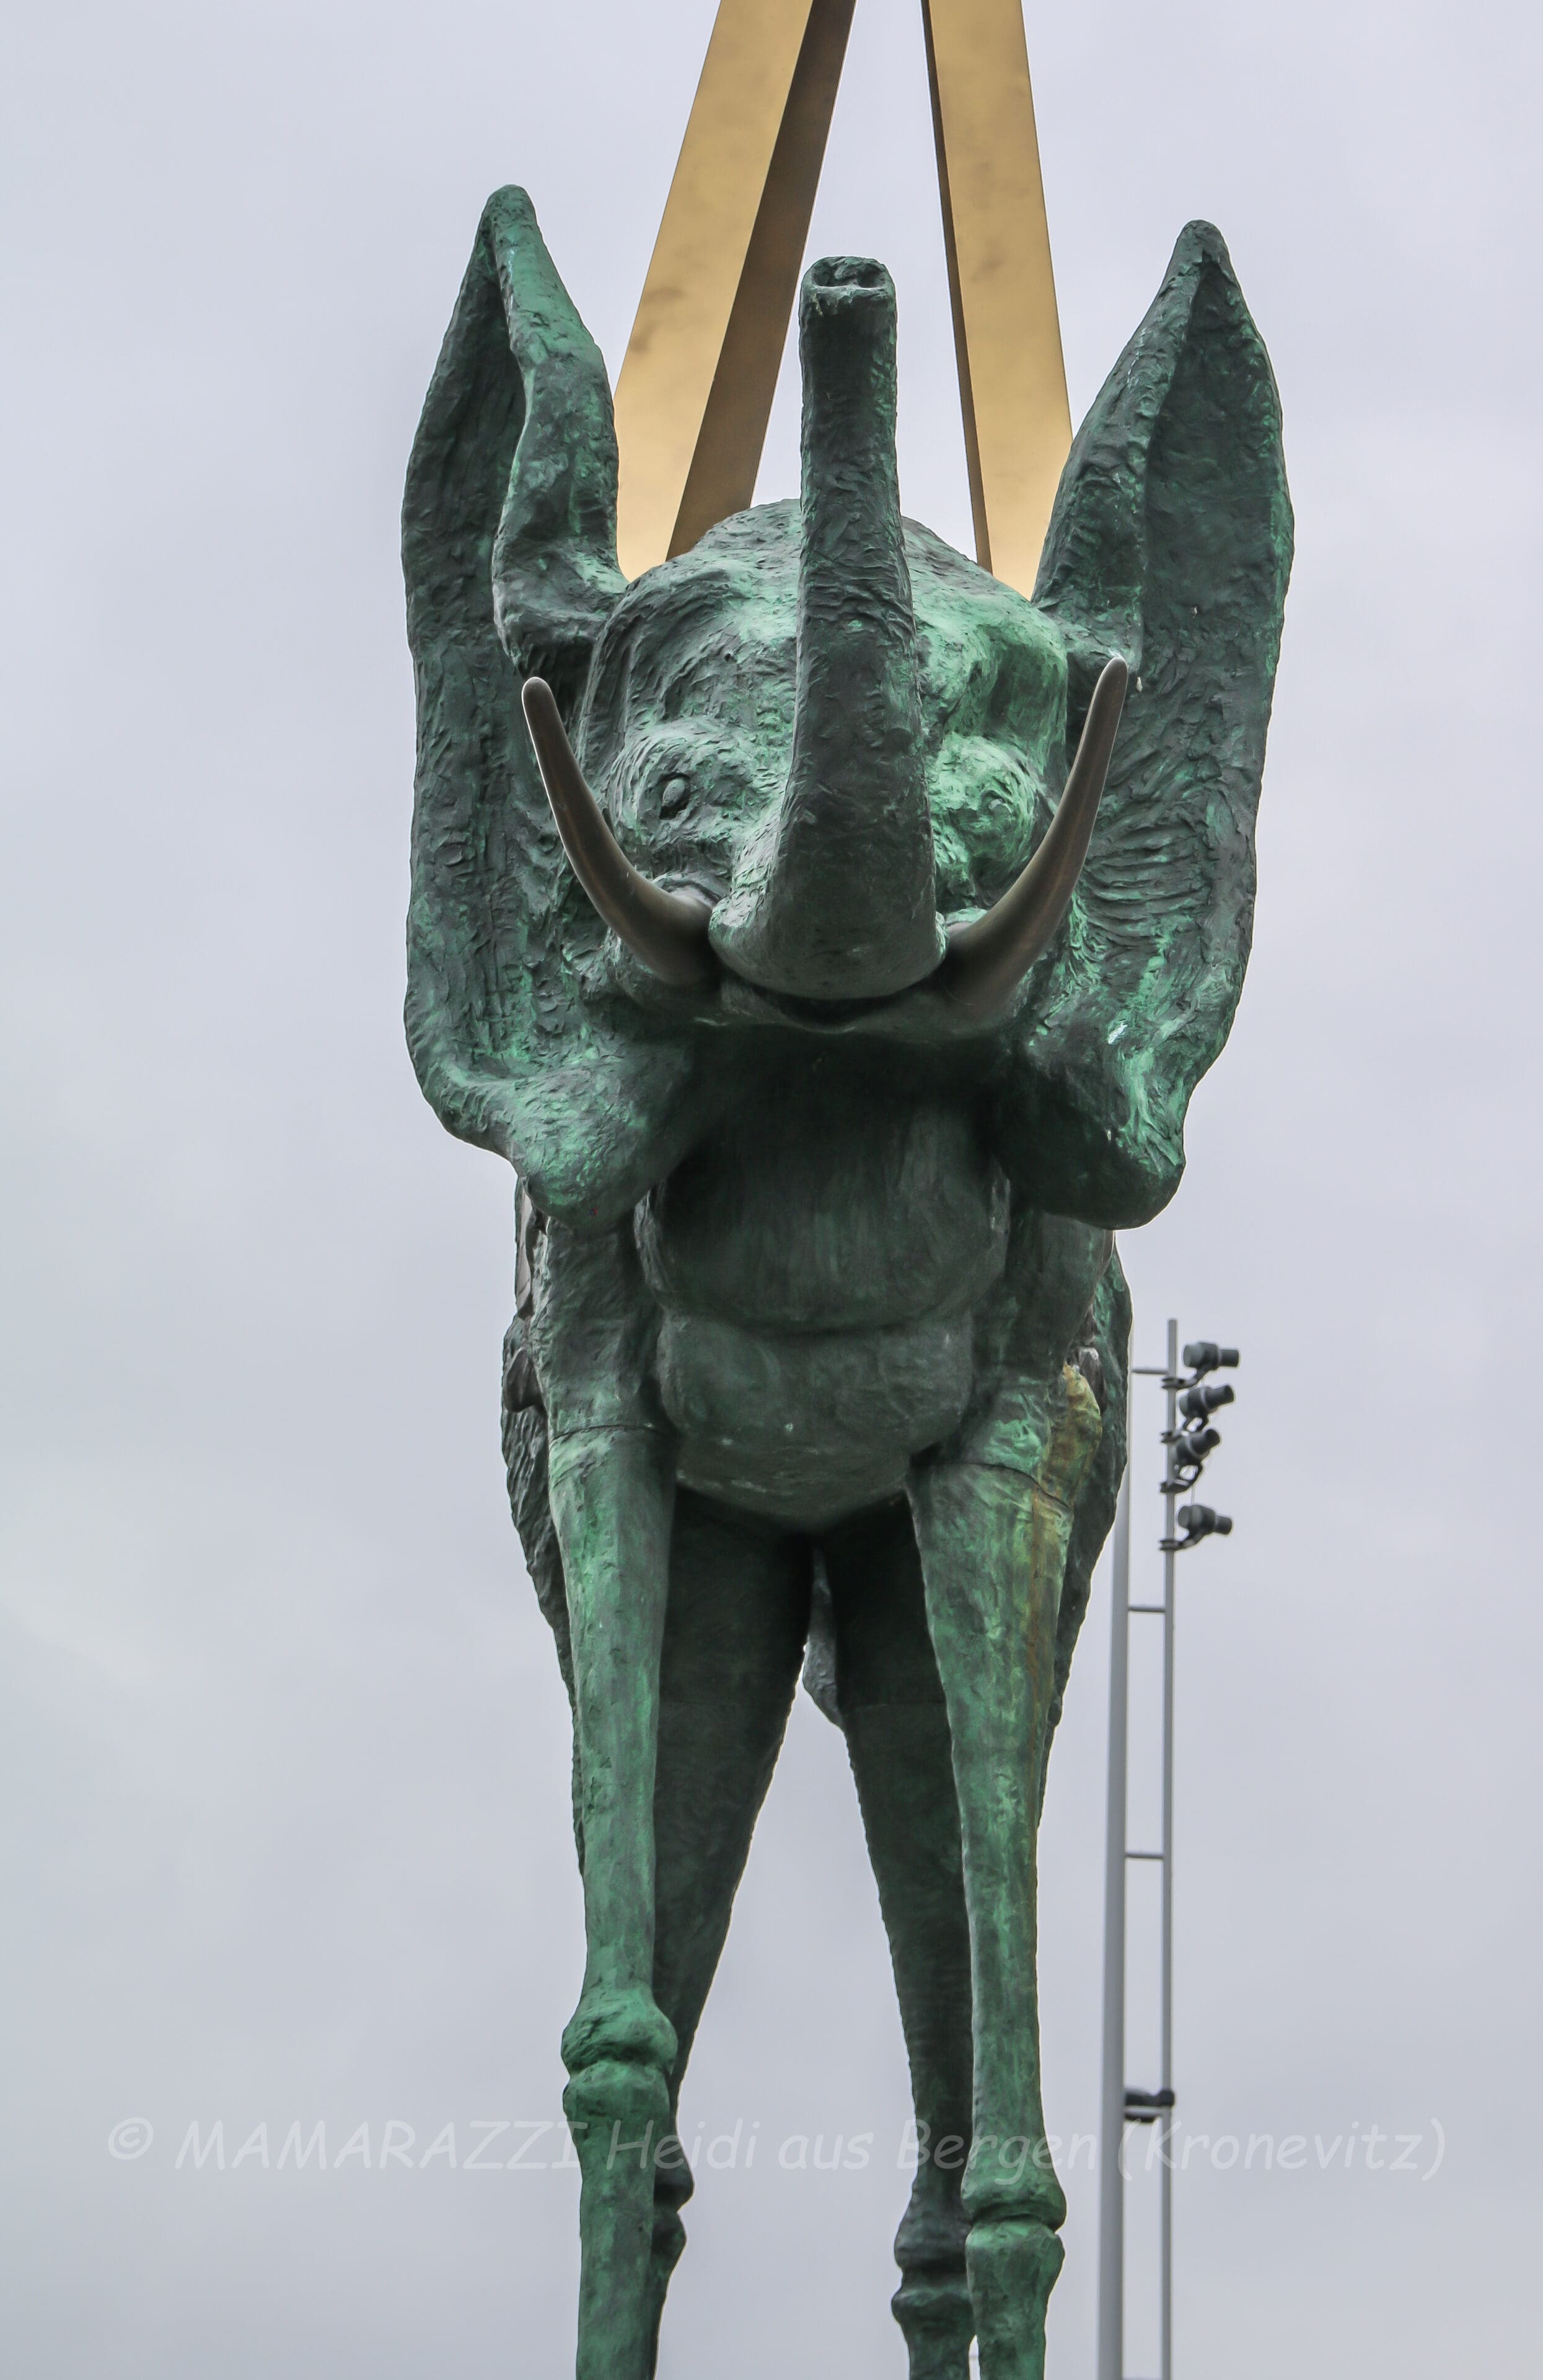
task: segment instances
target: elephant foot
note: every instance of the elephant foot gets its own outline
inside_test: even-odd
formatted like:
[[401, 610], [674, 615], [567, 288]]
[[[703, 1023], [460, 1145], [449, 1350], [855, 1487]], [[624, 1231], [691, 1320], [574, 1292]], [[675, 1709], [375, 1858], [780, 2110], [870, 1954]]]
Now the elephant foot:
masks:
[[646, 1994], [637, 1991], [589, 1995], [565, 2034], [564, 2052], [571, 2071], [563, 2104], [581, 2168], [580, 2214], [581, 2258], [577, 2380], [651, 2380], [661, 2295], [652, 2285], [657, 2153], [672, 2124], [666, 2070], [674, 2054], [674, 2034]]
[[677, 2135], [670, 2134], [661, 2154], [661, 2168], [657, 2175], [648, 2284], [649, 2294], [650, 2359], [647, 2368], [650, 2380], [656, 2370], [660, 2328], [671, 2278], [686, 2244], [686, 2230], [678, 2209], [691, 2192], [691, 2179]]
[[892, 2302], [892, 2309], [905, 2338], [909, 2380], [968, 2380], [970, 2341], [975, 2334], [975, 2318], [968, 2284], [962, 2267], [948, 2272], [907, 2274]]
[[1063, 2247], [1053, 2230], [1030, 2216], [1004, 2216], [979, 2220], [972, 2227], [966, 2247], [966, 2265], [978, 2342], [980, 2380], [1043, 2380], [1045, 2359], [1045, 2321], [1050, 2293], [1063, 2261]]

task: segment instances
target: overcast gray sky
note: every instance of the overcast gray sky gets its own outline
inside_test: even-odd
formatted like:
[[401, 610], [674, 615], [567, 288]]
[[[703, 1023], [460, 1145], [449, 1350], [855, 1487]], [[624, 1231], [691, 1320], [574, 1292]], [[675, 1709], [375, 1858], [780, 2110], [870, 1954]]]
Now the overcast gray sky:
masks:
[[[504, 1508], [497, 1448], [497, 1349], [511, 1297], [510, 1181], [442, 1134], [414, 1088], [399, 1026], [410, 776], [396, 508], [409, 440], [484, 197], [508, 179], [531, 190], [557, 264], [614, 370], [706, 44], [712, 0], [115, 6], [55, 2], [12, 20], [5, 104], [4, 1554], [6, 2367], [29, 2380], [372, 2380], [568, 2367], [577, 2273], [572, 2173], [468, 2171], [558, 2113], [560, 2028], [574, 2003], [581, 1921], [567, 1818], [567, 1712]], [[1194, 1104], [1188, 1176], [1171, 1212], [1124, 1245], [1151, 1362], [1167, 1316], [1237, 1339], [1245, 1362], [1215, 1499], [1238, 1517], [1181, 1581], [1178, 2078], [1189, 2131], [1207, 2141], [1178, 2182], [1178, 2341], [1182, 2380], [1442, 2380], [1537, 2369], [1539, 840], [1532, 677], [1539, 637], [1538, 36], [1536, 10], [1383, 1], [1030, 6], [1027, 20], [1075, 415], [1081, 416], [1190, 215], [1221, 225], [1275, 360], [1299, 519], [1261, 835], [1254, 967], [1230, 1047]], [[900, 2379], [902, 2344], [887, 2313], [905, 2092], [874, 1896], [840, 1742], [806, 1703], [796, 1713], [693, 2070], [686, 2114], [710, 2140], [741, 2122], [758, 2155], [702, 2180], [672, 2299], [663, 2380], [772, 2380], [790, 2369]], [[901, 301], [902, 488], [908, 511], [966, 545], [967, 517], [916, 0], [860, 0], [810, 249], [867, 251], [893, 271]], [[1043, 2004], [1051, 2129], [1079, 2134], [1097, 2114], [1107, 1576], [1075, 1670], [1044, 1831]], [[1052, 2313], [1054, 2380], [1090, 2374], [1096, 2220], [1084, 2150]], [[1143, 2228], [1151, 2192], [1134, 2182], [1130, 2370], [1155, 2369]], [[325, 2123], [333, 2163], [264, 2172], [258, 2126]], [[796, 487], [796, 392], [784, 375], [760, 492]], [[873, 2135], [866, 2170], [798, 2171], [796, 2142]], [[1306, 2143], [1302, 2168], [1223, 2170], [1231, 2137]], [[176, 2168], [188, 2124], [224, 2120], [227, 2170]], [[1414, 2171], [1367, 2171], [1371, 2127], [1419, 2138]], [[1135, 1473], [1149, 1538], [1154, 1415]]]

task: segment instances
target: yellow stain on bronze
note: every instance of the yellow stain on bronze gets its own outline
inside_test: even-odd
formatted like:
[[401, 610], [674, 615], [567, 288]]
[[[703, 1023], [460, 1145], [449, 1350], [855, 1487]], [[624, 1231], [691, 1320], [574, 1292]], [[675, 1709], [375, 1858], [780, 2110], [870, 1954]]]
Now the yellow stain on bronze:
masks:
[[[854, 0], [722, 0], [616, 391], [619, 557], [629, 577], [690, 547], [715, 522], [751, 503], [852, 18]], [[1071, 428], [1020, 0], [921, 0], [977, 552], [981, 564], [1025, 593], [1030, 592]]]

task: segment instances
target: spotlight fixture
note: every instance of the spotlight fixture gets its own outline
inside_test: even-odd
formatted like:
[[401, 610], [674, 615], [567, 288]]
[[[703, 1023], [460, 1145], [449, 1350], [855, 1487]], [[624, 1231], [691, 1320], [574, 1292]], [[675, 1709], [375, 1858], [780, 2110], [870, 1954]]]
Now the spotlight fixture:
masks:
[[1221, 1443], [1221, 1433], [1213, 1427], [1207, 1427], [1175, 1434], [1170, 1442], [1172, 1449], [1171, 1475], [1159, 1484], [1164, 1491], [1174, 1485], [1186, 1489], [1194, 1486], [1200, 1475], [1206, 1459]]
[[1196, 1380], [1216, 1368], [1236, 1368], [1240, 1359], [1239, 1350], [1234, 1347], [1225, 1347], [1211, 1342], [1186, 1342], [1183, 1350], [1183, 1360]]
[[1161, 1550], [1176, 1552], [1187, 1549], [1209, 1536], [1225, 1536], [1232, 1533], [1233, 1525], [1232, 1518], [1205, 1504], [1192, 1503], [1179, 1507], [1175, 1516], [1177, 1525], [1184, 1533], [1182, 1536], [1161, 1539]]

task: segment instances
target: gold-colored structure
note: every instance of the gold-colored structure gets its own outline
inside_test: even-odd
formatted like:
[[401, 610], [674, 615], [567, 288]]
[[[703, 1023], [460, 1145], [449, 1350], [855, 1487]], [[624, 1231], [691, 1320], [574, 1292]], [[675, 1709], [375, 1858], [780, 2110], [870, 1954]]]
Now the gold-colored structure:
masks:
[[[690, 546], [716, 521], [751, 503], [847, 41], [855, 0], [722, 0], [617, 388], [619, 559], [630, 577]], [[1071, 431], [1021, 0], [922, 0], [940, 188], [978, 559], [1023, 593], [1030, 591]]]

